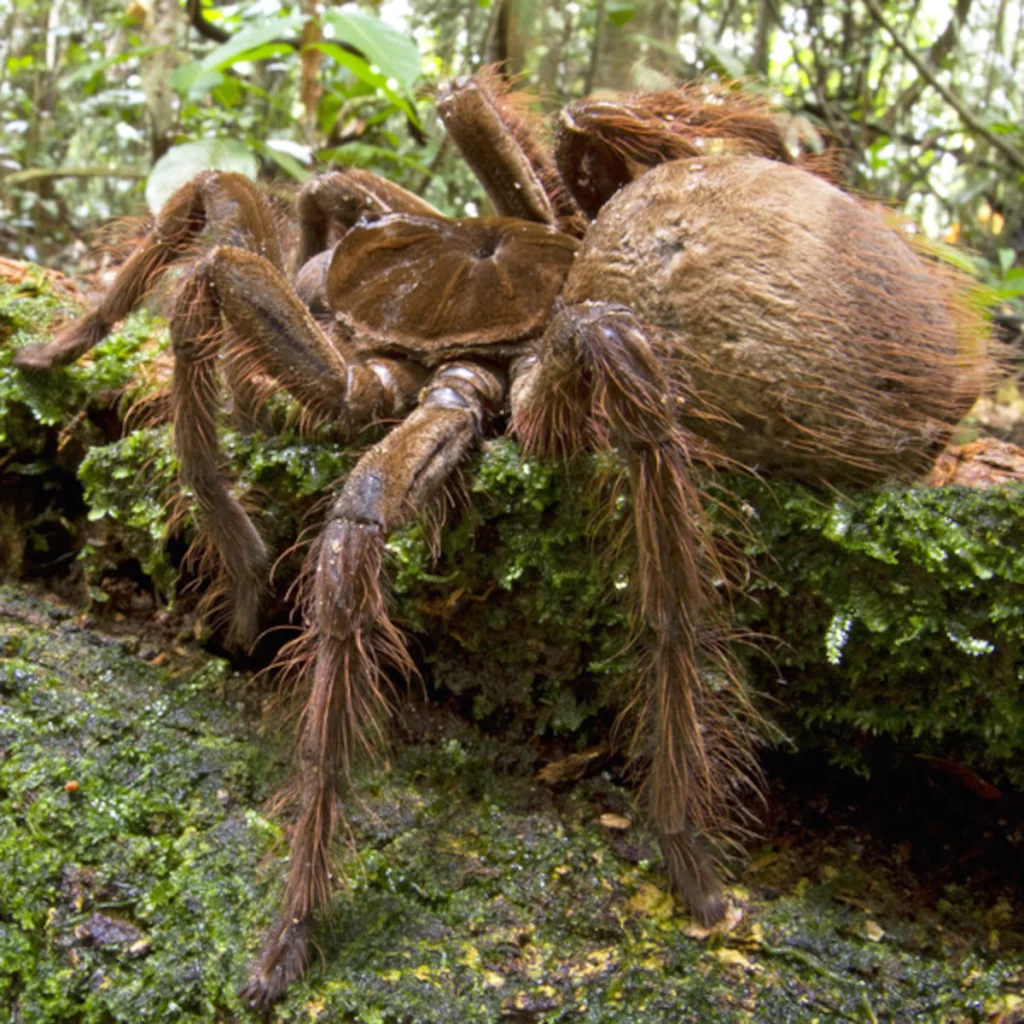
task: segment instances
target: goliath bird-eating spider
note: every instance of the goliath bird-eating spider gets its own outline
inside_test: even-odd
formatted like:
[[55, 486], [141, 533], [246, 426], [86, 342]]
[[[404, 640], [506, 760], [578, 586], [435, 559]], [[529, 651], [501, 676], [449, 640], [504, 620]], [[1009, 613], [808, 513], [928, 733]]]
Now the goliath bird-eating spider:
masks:
[[825, 158], [792, 147], [782, 119], [761, 102], [729, 87], [699, 86], [584, 100], [557, 114], [550, 137], [490, 72], [452, 84], [438, 98], [439, 117], [490, 198], [495, 217], [448, 219], [415, 195], [366, 171], [334, 171], [311, 180], [298, 195], [299, 242], [290, 280], [272, 209], [260, 188], [234, 173], [205, 172], [171, 196], [95, 310], [64, 328], [52, 342], [20, 351], [19, 366], [42, 369], [72, 361], [102, 339], [174, 265], [178, 270], [170, 326], [173, 347], [173, 425], [182, 482], [193, 497], [199, 538], [231, 603], [233, 643], [245, 645], [256, 635], [271, 560], [259, 531], [234, 494], [217, 439], [223, 377], [238, 400], [269, 388], [287, 390], [309, 420], [351, 434], [372, 422], [399, 421], [355, 466], [327, 514], [304, 571], [303, 631], [289, 655], [301, 660], [305, 701], [287, 803], [295, 812], [283, 907], [244, 992], [252, 1006], [269, 1006], [305, 968], [310, 918], [331, 896], [331, 847], [353, 763], [385, 743], [393, 704], [386, 670], [412, 670], [400, 633], [389, 618], [381, 577], [388, 535], [443, 497], [445, 484], [476, 443], [504, 420], [527, 451], [554, 458], [614, 449], [624, 468], [632, 505], [632, 605], [642, 667], [629, 714], [636, 720], [631, 756], [646, 767], [645, 800], [673, 884], [700, 922], [716, 923], [728, 908], [715, 861], [753, 822], [748, 796], [759, 778], [752, 743], [756, 719], [724, 643], [726, 566], [704, 517], [696, 467], [721, 462], [833, 484], [912, 476], [926, 467], [977, 393], [985, 362], [984, 332], [965, 310], [960, 284], [881, 211], [830, 181]]

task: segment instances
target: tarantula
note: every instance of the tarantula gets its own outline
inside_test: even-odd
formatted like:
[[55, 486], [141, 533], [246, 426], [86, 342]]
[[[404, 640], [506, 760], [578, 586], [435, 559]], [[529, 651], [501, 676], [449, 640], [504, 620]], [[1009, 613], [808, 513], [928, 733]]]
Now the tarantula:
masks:
[[304, 968], [310, 916], [330, 898], [330, 845], [352, 760], [381, 747], [391, 711], [385, 668], [412, 669], [399, 632], [389, 619], [381, 579], [386, 537], [442, 494], [446, 480], [504, 409], [523, 446], [544, 456], [617, 449], [631, 489], [636, 628], [646, 653], [637, 700], [634, 757], [647, 763], [646, 800], [672, 882], [701, 922], [716, 922], [728, 909], [715, 857], [750, 821], [740, 782], [757, 782], [751, 709], [721, 640], [723, 563], [704, 524], [693, 464], [722, 461], [824, 481], [863, 481], [921, 470], [978, 391], [984, 334], [963, 312], [956, 279], [922, 256], [878, 210], [837, 188], [814, 153], [793, 153], [782, 121], [760, 102], [730, 88], [695, 87], [582, 101], [557, 115], [549, 149], [528, 113], [491, 73], [451, 84], [436, 103], [447, 131], [485, 188], [497, 217], [447, 219], [417, 196], [365, 171], [330, 172], [303, 186], [297, 201], [300, 230], [294, 284], [289, 284], [270, 206], [258, 188], [237, 174], [203, 173], [172, 195], [96, 310], [69, 325], [50, 343], [21, 350], [21, 367], [47, 367], [72, 361], [101, 339], [175, 262], [183, 265], [172, 312], [174, 433], [183, 482], [193, 495], [201, 541], [217, 560], [232, 604], [235, 642], [254, 637], [269, 557], [224, 468], [215, 427], [222, 371], [238, 400], [269, 384], [287, 390], [311, 418], [354, 431], [369, 422], [405, 418], [362, 457], [337, 496], [307, 561], [303, 634], [306, 698], [289, 798], [296, 812], [283, 908], [244, 992], [252, 1006], [268, 1006]]

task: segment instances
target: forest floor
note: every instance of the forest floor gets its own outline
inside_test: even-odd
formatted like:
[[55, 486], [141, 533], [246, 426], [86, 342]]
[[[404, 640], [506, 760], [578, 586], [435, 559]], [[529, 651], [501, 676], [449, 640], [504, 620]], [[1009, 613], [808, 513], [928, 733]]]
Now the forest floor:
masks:
[[[560, 666], [545, 647], [532, 648], [494, 583], [457, 586], [443, 576], [443, 601], [405, 601], [448, 627], [454, 593], [464, 597], [460, 630], [478, 613], [475, 656], [462, 636], [446, 657], [434, 657], [425, 687], [413, 686], [387, 763], [363, 770], [346, 805], [349, 841], [337, 844], [336, 897], [317, 923], [310, 971], [269, 1014], [271, 1020], [374, 1024], [614, 1022], [869, 1022], [890, 1024], [1024, 1021], [1024, 917], [1021, 798], [995, 788], [955, 757], [916, 751], [868, 781], [828, 765], [824, 754], [781, 748], [766, 755], [768, 791], [763, 833], [736, 868], [730, 929], [707, 934], [674, 899], [622, 764], [603, 749], [579, 762], [569, 718], [593, 714], [585, 693], [563, 707], [527, 694], [536, 721], [546, 709], [562, 728], [500, 727], [500, 712], [469, 719], [480, 667], [501, 661], [494, 616], [508, 615], [505, 643], [531, 677], [538, 658], [549, 675]], [[0, 585], [0, 1004], [14, 1024], [106, 1024], [113, 1021], [230, 1022], [254, 1019], [237, 996], [276, 907], [286, 867], [285, 823], [269, 807], [287, 775], [292, 724], [273, 708], [273, 683], [213, 654], [185, 599], [163, 608], [168, 566], [165, 504], [143, 493], [161, 450], [123, 440], [119, 402], [127, 382], [152, 364], [152, 325], [141, 317], [101, 356], [51, 382], [21, 378], [0, 349], [0, 423], [7, 432], [0, 539], [0, 572], [38, 582]], [[510, 445], [496, 442], [489, 454], [490, 505], [501, 505], [505, 473], [520, 490], [505, 496], [520, 517], [500, 536], [511, 555], [501, 574], [488, 561], [486, 579], [525, 577], [525, 560], [568, 549], [537, 472], [527, 488]], [[52, 311], [81, 306], [72, 284], [8, 262], [0, 265], [0, 344], [44, 334]], [[264, 492], [314, 502], [310, 448], [266, 446]], [[1002, 718], [980, 714], [995, 702], [991, 685], [978, 702], [976, 730], [993, 749]], [[584, 576], [555, 606], [562, 626], [569, 606], [598, 606]], [[908, 696], [913, 739], [928, 738], [930, 701]], [[831, 729], [853, 754], [872, 734], [843, 720]], [[83, 456], [110, 473], [83, 501]], [[978, 573], [949, 585], [977, 597], [992, 571], [982, 562]], [[590, 680], [577, 666], [608, 661], [582, 646], [563, 674]], [[928, 662], [924, 683], [951, 669], [949, 653]], [[777, 704], [829, 695], [789, 686]], [[538, 623], [551, 611], [527, 591], [526, 609]], [[960, 534], [927, 559], [944, 566]], [[907, 710], [884, 691], [874, 711]], [[333, 481], [340, 464], [326, 459], [320, 477]], [[543, 550], [531, 515], [547, 524]], [[1010, 595], [1021, 588], [994, 573]]]
[[[755, 843], [730, 892], [737, 911], [732, 930], [707, 936], [672, 899], [652, 837], [638, 820], [633, 794], [607, 758], [599, 771], [552, 786], [538, 780], [538, 767], [560, 755], [543, 741], [513, 744], [413, 695], [389, 763], [362, 773], [349, 811], [350, 845], [339, 844], [337, 898], [315, 928], [316, 954], [307, 976], [270, 1015], [278, 1021], [415, 1022], [827, 1022], [1012, 1022], [1024, 1019], [1024, 931], [1013, 868], [994, 853], [996, 822], [973, 813], [982, 800], [936, 812], [936, 795], [834, 778], [806, 759], [778, 757], [762, 843]], [[273, 918], [285, 864], [281, 825], [266, 804], [286, 774], [288, 727], [262, 710], [270, 688], [182, 639], [181, 624], [165, 613], [99, 621], [39, 591], [4, 585], [0, 592], [0, 997], [13, 1022], [230, 1021], [249, 1019], [237, 996], [261, 937]], [[907, 800], [934, 801], [916, 815]]]

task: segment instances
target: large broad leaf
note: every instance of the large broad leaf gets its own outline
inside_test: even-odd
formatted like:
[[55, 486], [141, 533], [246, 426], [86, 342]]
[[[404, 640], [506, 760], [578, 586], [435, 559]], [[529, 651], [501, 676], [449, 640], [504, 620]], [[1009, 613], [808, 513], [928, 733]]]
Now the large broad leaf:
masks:
[[172, 74], [170, 79], [172, 87], [184, 97], [196, 99], [206, 96], [223, 81], [225, 77], [221, 71], [204, 68], [201, 62], [196, 61], [179, 66]]
[[173, 147], [164, 154], [153, 167], [146, 185], [145, 193], [148, 206], [155, 214], [172, 194], [186, 182], [200, 172], [214, 169], [239, 173], [254, 179], [258, 172], [258, 161], [246, 145], [238, 140], [229, 138], [212, 138]]
[[385, 74], [374, 71], [366, 60], [346, 50], [336, 43], [326, 42], [317, 42], [310, 45], [349, 69], [355, 76], [381, 93], [396, 107], [400, 110], [414, 123], [419, 124], [418, 114], [410, 101], [390, 86], [390, 80]]
[[371, 64], [376, 66], [386, 79], [392, 79], [407, 91], [420, 74], [420, 55], [416, 44], [410, 37], [375, 17], [350, 6], [340, 9], [329, 9], [323, 13], [323, 23], [333, 28], [336, 40], [350, 44], [359, 50]]
[[322, 165], [343, 164], [362, 168], [390, 163], [399, 168], [415, 171], [422, 174], [429, 174], [430, 170], [425, 164], [415, 158], [385, 147], [361, 143], [348, 143], [342, 146], [319, 150], [316, 157]]
[[636, 14], [636, 5], [630, 0], [610, 0], [605, 7], [607, 20], [616, 27], [620, 27], [626, 24], [634, 18]]
[[[294, 49], [293, 45], [287, 41], [296, 37], [302, 26], [302, 19], [296, 16], [282, 16], [264, 22], [258, 25], [248, 25], [205, 56], [199, 65], [205, 70], [222, 70], [242, 60], [257, 59]], [[253, 51], [260, 51], [258, 57]]]
[[312, 159], [307, 147], [301, 146], [288, 140], [271, 139], [264, 142], [253, 142], [254, 147], [265, 160], [275, 163], [280, 168], [298, 182], [303, 183], [310, 179], [311, 174], [302, 166], [303, 162], [307, 163]]
[[79, 67], [59, 80], [60, 88], [69, 88], [87, 81], [94, 75], [120, 63], [130, 60], [135, 60], [150, 55], [160, 48], [156, 46], [147, 46], [133, 49], [129, 52], [112, 57], [89, 62]]
[[729, 76], [736, 79], [742, 78], [747, 70], [743, 60], [734, 52], [718, 40], [717, 23], [701, 13], [697, 19], [697, 34], [700, 47], [706, 56], [723, 71]]

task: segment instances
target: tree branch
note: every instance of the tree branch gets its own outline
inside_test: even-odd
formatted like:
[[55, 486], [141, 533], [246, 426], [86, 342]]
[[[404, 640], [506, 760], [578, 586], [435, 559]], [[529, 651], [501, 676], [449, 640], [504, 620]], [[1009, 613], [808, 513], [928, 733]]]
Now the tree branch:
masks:
[[[937, 37], [928, 51], [925, 59], [934, 70], [945, 66], [959, 38], [960, 32], [968, 17], [972, 0], [957, 0], [953, 13], [943, 32]], [[925, 83], [919, 78], [899, 97], [887, 117], [893, 124], [914, 105], [925, 87]]]
[[143, 168], [127, 167], [82, 166], [80, 167], [33, 168], [10, 173], [2, 178], [4, 186], [28, 184], [33, 181], [57, 178], [86, 177], [131, 178], [141, 179], [147, 176], [148, 170]]
[[202, 37], [217, 43], [226, 43], [231, 37], [231, 33], [222, 27], [208, 21], [202, 8], [202, 0], [188, 0], [187, 11], [190, 23]]
[[956, 94], [939, 80], [933, 68], [916, 53], [888, 23], [875, 0], [863, 0], [872, 17], [882, 30], [888, 34], [895, 44], [931, 87], [936, 90], [970, 130], [982, 137], [1003, 154], [1013, 167], [1024, 174], [1024, 153], [1007, 141], [989, 130], [962, 102]]

